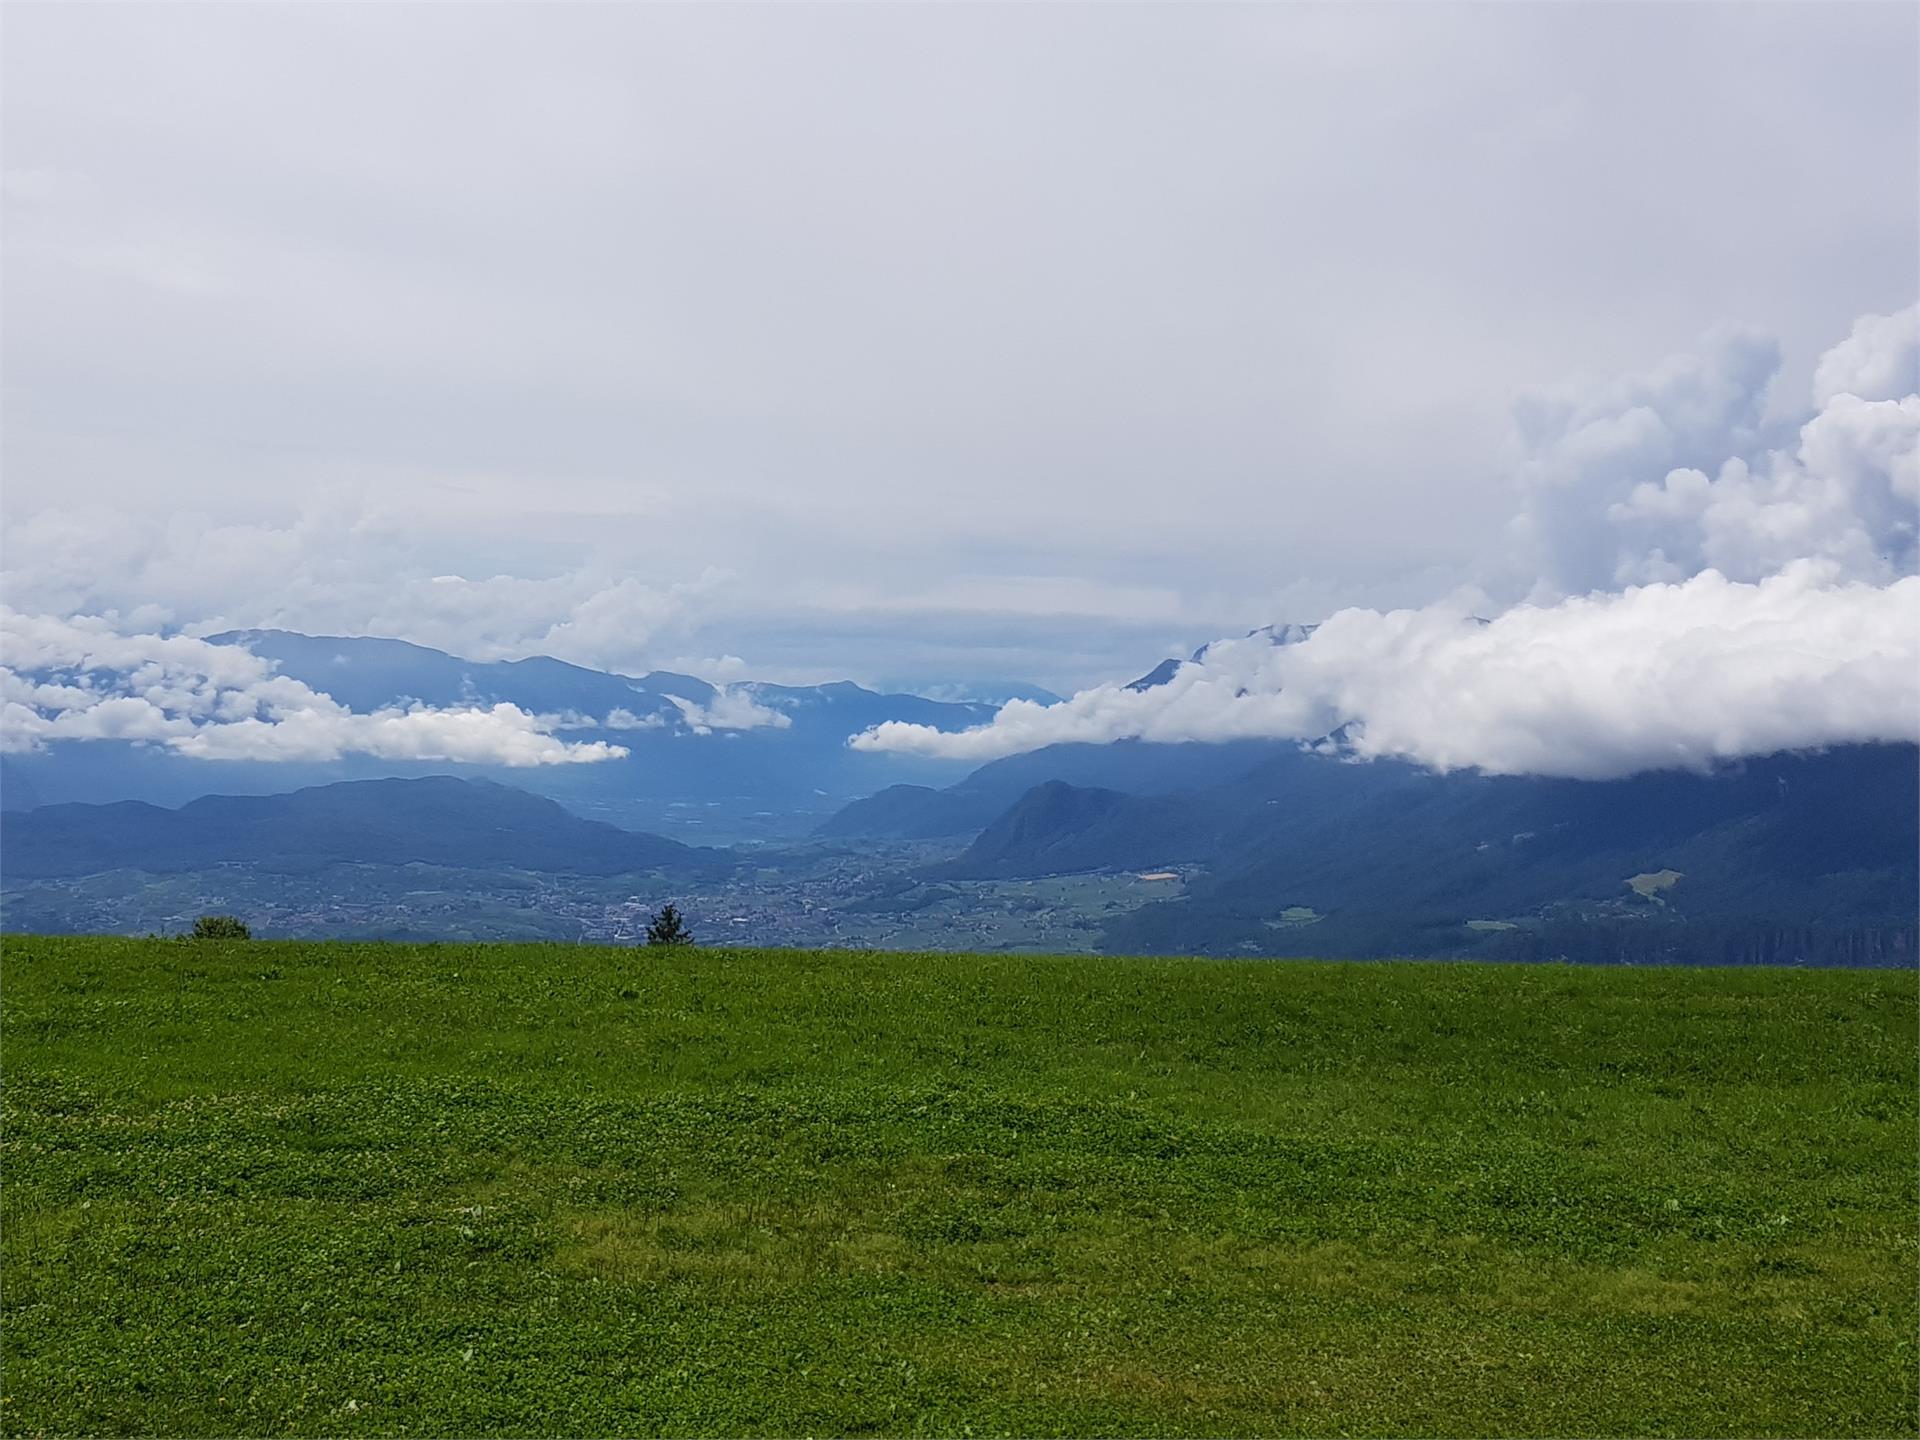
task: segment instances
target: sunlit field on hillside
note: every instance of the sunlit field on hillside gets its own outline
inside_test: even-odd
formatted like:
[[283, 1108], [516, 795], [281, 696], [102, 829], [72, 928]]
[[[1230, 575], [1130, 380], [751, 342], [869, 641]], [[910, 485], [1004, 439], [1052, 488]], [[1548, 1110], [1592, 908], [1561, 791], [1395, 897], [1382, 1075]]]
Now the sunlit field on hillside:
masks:
[[8, 937], [4, 953], [4, 1429], [10, 1434], [1913, 1434], [1916, 1413], [1916, 992], [1911, 972], [1366, 965], [569, 947], [205, 943]]

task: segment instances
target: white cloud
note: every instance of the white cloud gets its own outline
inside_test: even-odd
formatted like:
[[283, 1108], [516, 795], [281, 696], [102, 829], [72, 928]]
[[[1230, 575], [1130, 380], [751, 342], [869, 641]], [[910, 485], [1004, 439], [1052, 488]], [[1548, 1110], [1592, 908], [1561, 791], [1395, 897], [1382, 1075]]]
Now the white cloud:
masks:
[[189, 636], [128, 633], [100, 617], [57, 618], [0, 608], [5, 665], [0, 667], [0, 750], [34, 750], [60, 740], [150, 741], [199, 760], [330, 761], [347, 755], [514, 766], [596, 762], [626, 756], [627, 749], [602, 742], [566, 743], [551, 734], [559, 718], [532, 715], [511, 704], [440, 709], [418, 706], [358, 714], [298, 681], [274, 674], [270, 663], [237, 646], [216, 645]]
[[1484, 624], [1458, 605], [1383, 613], [1355, 608], [1335, 614], [1304, 641], [1277, 647], [1261, 638], [1217, 642], [1201, 662], [1184, 664], [1168, 685], [1142, 691], [1103, 685], [1055, 706], [1012, 701], [987, 725], [954, 734], [892, 721], [853, 738], [854, 747], [982, 761], [1063, 741], [1217, 741], [1252, 737], [1314, 739], [1346, 726], [1346, 745], [1360, 758], [1397, 757], [1435, 768], [1602, 778], [1661, 768], [1699, 768], [1740, 756], [1842, 743], [1920, 740], [1920, 577], [1882, 587], [1833, 583], [1831, 570], [1802, 561], [1757, 584], [1732, 581], [1716, 573], [1541, 606], [1521, 605]]
[[601, 742], [569, 743], [558, 740], [532, 715], [507, 702], [464, 709], [387, 709], [365, 715], [322, 704], [277, 711], [268, 718], [200, 726], [168, 743], [179, 753], [201, 759], [330, 761], [352, 753], [392, 760], [442, 761], [519, 767], [596, 762], [624, 757], [628, 750]]
[[53, 506], [10, 518], [5, 529], [7, 600], [16, 610], [50, 614], [112, 614], [131, 628], [189, 626], [199, 635], [237, 628], [288, 628], [306, 633], [395, 636], [480, 661], [545, 655], [622, 673], [646, 670], [649, 649], [663, 632], [671, 632], [728, 580], [725, 572], [711, 566], [689, 579], [644, 585], [610, 561], [576, 564], [537, 578], [495, 573], [472, 579], [443, 568], [449, 554], [424, 551], [418, 534], [438, 524], [431, 512], [395, 517], [347, 489], [319, 489], [297, 518], [238, 522], [186, 507], [159, 518], [128, 509]]
[[1638, 565], [1642, 551], [1623, 557], [1620, 535], [1605, 523], [1609, 507], [1626, 499], [1635, 485], [1678, 469], [1716, 466], [1729, 456], [1747, 453], [1757, 444], [1768, 388], [1780, 366], [1780, 351], [1770, 340], [1745, 333], [1714, 336], [1700, 354], [1676, 356], [1646, 373], [1584, 388], [1534, 392], [1515, 405], [1515, 419], [1523, 457], [1518, 470], [1523, 505], [1511, 528], [1516, 551], [1531, 561], [1547, 592], [1583, 592], [1620, 583], [1623, 558]]
[[1916, 556], [1916, 503], [1920, 503], [1920, 395], [1915, 395], [1920, 305], [1892, 315], [1867, 315], [1816, 363], [1812, 413], [1791, 447], [1769, 448], [1761, 433], [1767, 395], [1781, 365], [1778, 347], [1760, 337], [1722, 334], [1697, 354], [1676, 357], [1647, 373], [1580, 392], [1536, 393], [1515, 408], [1524, 459], [1518, 471], [1524, 499], [1512, 536], [1539, 567], [1535, 599], [1657, 579], [1679, 579], [1711, 567], [1734, 579], [1758, 580], [1796, 559], [1822, 557], [1852, 579], [1883, 581], [1913, 570]]
[[637, 715], [628, 709], [616, 707], [607, 714], [603, 727], [612, 730], [647, 730], [664, 728], [666, 724], [664, 716], [658, 712], [650, 712], [644, 715]]
[[1796, 558], [1822, 558], [1853, 578], [1882, 580], [1912, 570], [1916, 544], [1915, 503], [1920, 497], [1920, 396], [1868, 401], [1842, 391], [1802, 429], [1796, 450], [1774, 452], [1755, 464], [1738, 457], [1727, 459], [1712, 478], [1698, 468], [1673, 469], [1660, 483], [1643, 482], [1605, 512], [1622, 545], [1616, 571], [1622, 579], [1671, 578], [1711, 567], [1735, 578], [1752, 579], [1773, 573]]
[[[1297, 643], [1220, 641], [1162, 686], [1142, 691], [1104, 684], [1053, 706], [1013, 701], [987, 725], [954, 734], [896, 721], [853, 737], [853, 746], [982, 760], [1065, 741], [1213, 741], [1250, 737], [1317, 739], [1341, 730], [1343, 746], [1359, 758], [1395, 756], [1435, 768], [1602, 778], [1667, 767], [1699, 768], [1745, 755], [1863, 741], [1920, 741], [1920, 577], [1914, 577], [1920, 484], [1920, 396], [1912, 393], [1917, 307], [1892, 316], [1868, 316], [1817, 365], [1816, 405], [1792, 449], [1761, 449], [1759, 427], [1778, 355], [1771, 343], [1738, 335], [1587, 395], [1536, 395], [1520, 406], [1525, 503], [1514, 529], [1548, 565], [1537, 600], [1482, 623], [1460, 602], [1403, 610], [1344, 609]], [[1559, 599], [1559, 586], [1584, 575], [1589, 593]]]
[[695, 734], [705, 735], [716, 731], [742, 731], [763, 728], [789, 729], [793, 721], [789, 715], [761, 704], [745, 689], [716, 686], [711, 700], [704, 705], [672, 694], [667, 697], [679, 710], [689, 729]]
[[1848, 338], [1825, 353], [1817, 363], [1813, 383], [1815, 405], [1823, 405], [1845, 393], [1866, 400], [1897, 398], [1920, 390], [1920, 303], [1890, 315], [1869, 314], [1856, 321]]
[[647, 641], [683, 611], [690, 598], [712, 588], [724, 578], [721, 571], [710, 569], [697, 581], [660, 588], [650, 587], [628, 577], [594, 590], [575, 603], [536, 640], [517, 642], [517, 650], [531, 644], [533, 652], [611, 669], [644, 670]]

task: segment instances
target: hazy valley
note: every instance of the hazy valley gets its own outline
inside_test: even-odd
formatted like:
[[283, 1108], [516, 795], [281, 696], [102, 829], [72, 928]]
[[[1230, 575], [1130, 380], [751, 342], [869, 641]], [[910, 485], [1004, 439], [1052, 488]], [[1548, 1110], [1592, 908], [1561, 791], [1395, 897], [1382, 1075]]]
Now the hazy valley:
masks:
[[[1517, 959], [1913, 964], [1916, 747], [1856, 746], [1603, 781], [1449, 773], [1287, 741], [1054, 745], [980, 765], [862, 753], [846, 743], [859, 729], [893, 719], [960, 731], [992, 711], [845, 686], [713, 688], [682, 676], [627, 677], [543, 660], [479, 666], [416, 645], [271, 633], [224, 637], [369, 713], [423, 703], [505, 704], [563, 719], [568, 736], [622, 742], [629, 754], [600, 764], [530, 769], [423, 763], [382, 779], [333, 779], [372, 763], [297, 766], [202, 761], [144, 747], [61, 746], [5, 759], [4, 918], [10, 930], [168, 933], [210, 910], [248, 915], [269, 936], [633, 941], [651, 909], [672, 898], [707, 943], [1136, 953], [1462, 955]], [[151, 802], [237, 779], [244, 790], [298, 778], [318, 782], [291, 790]], [[65, 800], [19, 808], [23, 799], [109, 794], [113, 802]], [[1135, 691], [1169, 683], [1166, 665], [1132, 683]]]

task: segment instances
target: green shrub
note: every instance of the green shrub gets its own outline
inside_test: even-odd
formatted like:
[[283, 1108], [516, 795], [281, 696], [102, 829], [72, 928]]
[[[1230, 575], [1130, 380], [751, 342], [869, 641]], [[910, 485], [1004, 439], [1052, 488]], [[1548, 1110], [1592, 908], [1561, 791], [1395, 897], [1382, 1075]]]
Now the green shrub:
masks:
[[185, 933], [181, 938], [195, 940], [213, 940], [226, 941], [251, 939], [250, 927], [233, 915], [203, 915], [196, 920], [191, 930]]

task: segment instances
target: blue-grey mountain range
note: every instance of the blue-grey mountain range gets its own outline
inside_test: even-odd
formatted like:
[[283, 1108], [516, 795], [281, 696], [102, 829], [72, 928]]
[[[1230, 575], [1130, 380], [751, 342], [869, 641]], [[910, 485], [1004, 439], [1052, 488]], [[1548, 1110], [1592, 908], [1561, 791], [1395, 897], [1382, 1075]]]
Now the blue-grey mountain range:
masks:
[[[957, 729], [987, 719], [991, 707], [877, 693], [852, 685], [734, 687], [779, 722], [732, 730], [699, 724], [716, 688], [686, 675], [618, 676], [548, 659], [478, 664], [404, 642], [251, 631], [222, 636], [359, 711], [412, 701], [441, 706], [502, 701], [565, 719], [570, 737], [615, 739], [633, 752], [622, 761], [510, 772], [440, 765], [210, 765], [141, 746], [73, 742], [5, 760], [7, 815], [0, 866], [8, 883], [113, 872], [167, 874], [233, 864], [289, 875], [332, 865], [422, 865], [591, 875], [672, 874], [685, 883], [839, 846], [891, 857], [887, 893], [1087, 872], [1181, 873], [1181, 898], [1106, 916], [1100, 943], [1109, 950], [1231, 953], [1475, 953], [1537, 958], [1914, 962], [1920, 753], [1913, 745], [1866, 745], [1754, 758], [1707, 773], [1660, 771], [1607, 782], [1430, 772], [1401, 762], [1360, 763], [1285, 741], [1055, 746], [973, 768], [851, 751], [846, 737], [888, 718]], [[724, 838], [773, 838], [747, 853], [689, 845], [706, 827]], [[1170, 663], [1133, 683], [1164, 684]], [[1288, 644], [1299, 631], [1253, 632]]]
[[[439, 707], [506, 702], [536, 714], [562, 716], [568, 741], [606, 740], [629, 750], [627, 758], [592, 765], [525, 768], [462, 766], [457, 773], [495, 779], [557, 798], [582, 813], [641, 829], [664, 829], [694, 840], [800, 836], [847, 801], [901, 780], [948, 783], [967, 773], [964, 763], [868, 754], [847, 747], [848, 736], [889, 719], [957, 730], [989, 719], [995, 706], [981, 702], [945, 702], [908, 694], [881, 694], [847, 682], [798, 687], [749, 682], [729, 689], [764, 713], [770, 722], [749, 727], [700, 723], [717, 687], [693, 676], [660, 671], [632, 678], [545, 658], [479, 663], [399, 640], [251, 630], [209, 636], [214, 643], [241, 645], [292, 677], [360, 713], [413, 702]], [[174, 806], [208, 793], [273, 793], [339, 780], [446, 773], [447, 763], [352, 759], [322, 764], [209, 761], [184, 757], [153, 746], [73, 742], [0, 758], [0, 803], [13, 810], [65, 801], [99, 803], [131, 798]]]

